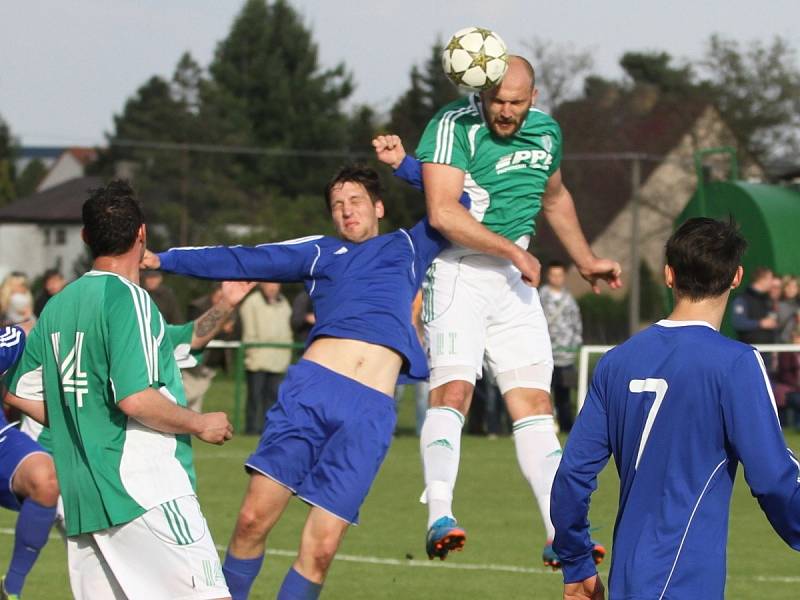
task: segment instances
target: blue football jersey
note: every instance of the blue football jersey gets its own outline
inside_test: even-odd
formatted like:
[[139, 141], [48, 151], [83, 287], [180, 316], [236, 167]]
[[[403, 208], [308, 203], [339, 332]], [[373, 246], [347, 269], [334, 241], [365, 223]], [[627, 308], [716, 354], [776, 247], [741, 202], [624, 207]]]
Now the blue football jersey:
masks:
[[24, 331], [21, 328], [14, 326], [0, 328], [0, 375], [4, 374], [9, 368], [15, 364], [23, 352], [26, 338]]
[[427, 362], [411, 320], [411, 305], [427, 268], [447, 242], [424, 219], [409, 231], [402, 229], [358, 243], [327, 236], [314, 236], [286, 242], [247, 247], [178, 248], [159, 254], [162, 269], [169, 272], [216, 280], [251, 280], [285, 282], [303, 282], [314, 306], [316, 322], [307, 339], [308, 345], [321, 336], [353, 339], [390, 347], [405, 358], [401, 373], [412, 379], [425, 379], [428, 374]]
[[567, 442], [551, 495], [551, 515], [556, 531], [554, 547], [562, 561], [565, 583], [583, 580], [596, 572], [591, 556], [588, 516], [589, 500], [609, 456], [613, 454], [620, 480], [619, 508], [615, 526], [609, 586], [611, 599], [720, 599], [724, 597], [726, 549], [730, 498], [739, 461], [743, 464], [746, 481], [775, 530], [791, 547], [800, 550], [800, 465], [785, 444], [762, 358], [752, 347], [725, 337], [706, 323], [663, 320], [607, 353], [597, 365], [587, 399]]
[[[302, 282], [313, 302], [316, 321], [305, 342], [309, 345], [318, 337], [325, 336], [353, 339], [386, 346], [400, 353], [405, 358], [401, 373], [401, 382], [423, 380], [428, 377], [427, 360], [411, 321], [411, 305], [427, 269], [441, 250], [450, 244], [429, 223], [426, 217], [409, 230], [402, 229], [358, 243], [327, 236], [312, 236], [284, 242], [248, 247], [175, 248], [160, 254], [161, 270], [213, 280], [249, 280], [284, 282]], [[406, 156], [394, 174], [419, 190], [423, 187], [421, 165], [414, 157]], [[471, 198], [465, 192], [458, 200], [469, 209]]]
[[[18, 327], [12, 326], [0, 328], [0, 375], [4, 374], [9, 368], [15, 364], [23, 352], [26, 338], [24, 331]], [[0, 407], [0, 428], [6, 427], [7, 423], [2, 407]]]

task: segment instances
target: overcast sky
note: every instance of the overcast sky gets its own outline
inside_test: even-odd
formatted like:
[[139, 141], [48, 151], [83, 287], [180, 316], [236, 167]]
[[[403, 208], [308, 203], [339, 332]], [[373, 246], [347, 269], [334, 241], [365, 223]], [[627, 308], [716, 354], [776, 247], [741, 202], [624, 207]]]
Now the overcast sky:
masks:
[[[525, 54], [522, 43], [534, 36], [591, 50], [595, 57], [596, 71], [606, 76], [620, 76], [617, 60], [625, 50], [664, 50], [681, 59], [700, 56], [710, 35], [715, 32], [741, 40], [769, 40], [778, 33], [800, 51], [800, 0], [626, 0], [596, 1], [560, 0], [549, 2], [530, 0], [407, 0], [391, 2], [384, 0], [290, 0], [313, 31], [323, 65], [331, 66], [343, 61], [353, 74], [357, 87], [352, 101], [367, 103], [382, 112], [407, 88], [409, 67], [425, 59], [433, 42], [465, 26], [478, 25], [496, 30], [514, 52]], [[0, 114], [24, 144], [85, 145], [101, 143], [127, 98], [153, 74], [169, 77], [181, 53], [188, 49], [203, 66], [208, 66], [217, 42], [225, 37], [244, 0], [1, 0], [0, 5]]]

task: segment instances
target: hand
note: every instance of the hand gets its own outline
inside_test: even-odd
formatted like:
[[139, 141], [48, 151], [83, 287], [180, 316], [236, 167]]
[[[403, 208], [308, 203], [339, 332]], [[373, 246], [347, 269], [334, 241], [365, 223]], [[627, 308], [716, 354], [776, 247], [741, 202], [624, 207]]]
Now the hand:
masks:
[[564, 600], [605, 600], [605, 591], [601, 580], [598, 575], [595, 575], [581, 582], [565, 584], [563, 596]]
[[233, 429], [225, 412], [214, 412], [212, 413], [206, 413], [199, 415], [200, 420], [200, 429], [196, 436], [201, 440], [207, 443], [219, 445], [223, 445], [226, 441], [231, 439], [233, 435]]
[[221, 300], [227, 303], [231, 308], [235, 307], [246, 297], [256, 284], [256, 282], [230, 281], [224, 281], [221, 285]]
[[764, 318], [759, 321], [759, 328], [768, 330], [777, 328], [778, 324], [776, 318], [769, 316]]
[[595, 258], [589, 265], [578, 268], [580, 274], [591, 286], [593, 292], [599, 294], [601, 290], [598, 282], [602, 280], [606, 281], [611, 289], [619, 289], [622, 285], [621, 273], [622, 271], [618, 262], [609, 259]]
[[160, 269], [160, 258], [156, 254], [151, 251], [146, 249], [144, 254], [140, 262], [140, 269]]
[[372, 144], [375, 150], [376, 158], [381, 162], [390, 166], [395, 170], [399, 167], [406, 155], [400, 136], [394, 135], [380, 135], [373, 139]]
[[519, 269], [522, 275], [523, 282], [532, 287], [538, 287], [541, 275], [541, 265], [539, 260], [534, 256], [525, 250], [519, 248], [519, 252], [516, 252], [511, 261], [517, 269]]

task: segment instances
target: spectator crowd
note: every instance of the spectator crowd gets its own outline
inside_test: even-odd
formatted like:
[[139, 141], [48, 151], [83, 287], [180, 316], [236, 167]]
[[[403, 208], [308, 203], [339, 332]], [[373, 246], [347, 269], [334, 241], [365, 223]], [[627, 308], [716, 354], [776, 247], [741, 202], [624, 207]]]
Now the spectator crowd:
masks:
[[[800, 302], [798, 277], [791, 275], [779, 276], [766, 266], [754, 269], [749, 286], [732, 301], [730, 314], [731, 323], [741, 341], [752, 344], [800, 344]], [[800, 352], [764, 352], [762, 357], [772, 385], [781, 425], [788, 425], [800, 429]]]
[[[247, 388], [245, 433], [260, 434], [264, 424], [262, 416], [276, 400], [278, 387], [292, 359], [291, 342], [303, 343], [315, 321], [313, 306], [308, 294], [302, 290], [289, 301], [277, 283], [263, 283], [254, 289], [222, 329], [221, 339], [252, 344], [244, 351]], [[793, 275], [779, 276], [766, 266], [753, 270], [749, 286], [735, 297], [730, 306], [730, 322], [739, 340], [751, 344], [800, 344], [800, 281]], [[575, 415], [574, 390], [577, 384], [576, 357], [582, 342], [582, 322], [578, 303], [565, 286], [567, 265], [556, 261], [547, 265], [539, 292], [543, 311], [547, 319], [554, 360], [552, 396], [560, 431], [569, 432]], [[48, 269], [33, 285], [22, 272], [11, 272], [0, 282], [0, 326], [36, 321], [50, 298], [63, 289], [67, 281], [57, 269]], [[762, 356], [772, 385], [781, 424], [800, 429], [800, 352], [764, 352]], [[208, 293], [192, 301], [184, 310], [173, 290], [166, 285], [160, 272], [147, 270], [142, 277], [142, 286], [149, 292], [167, 322], [178, 323], [195, 318], [213, 305], [220, 292], [218, 283]], [[485, 377], [476, 383], [474, 407], [466, 428], [470, 433], [494, 436], [509, 433], [509, 420], [492, 377]], [[233, 357], [230, 349], [208, 349], [193, 361], [181, 365], [189, 406], [201, 412], [203, 398], [218, 370], [231, 368]], [[414, 386], [413, 394], [418, 422], [427, 407], [425, 388]], [[400, 387], [396, 396], [398, 403], [404, 396], [404, 388]], [[279, 344], [285, 347], [269, 347], [262, 344]]]

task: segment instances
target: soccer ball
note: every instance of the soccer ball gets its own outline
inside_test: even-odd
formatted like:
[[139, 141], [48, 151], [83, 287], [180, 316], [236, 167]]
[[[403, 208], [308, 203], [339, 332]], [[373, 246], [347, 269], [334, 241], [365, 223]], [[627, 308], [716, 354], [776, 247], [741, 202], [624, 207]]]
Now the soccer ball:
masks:
[[442, 64], [444, 72], [453, 83], [460, 87], [474, 91], [480, 91], [492, 88], [500, 82], [505, 74], [508, 64], [507, 46], [497, 34], [487, 29], [476, 27], [469, 27], [456, 32], [442, 52]]

